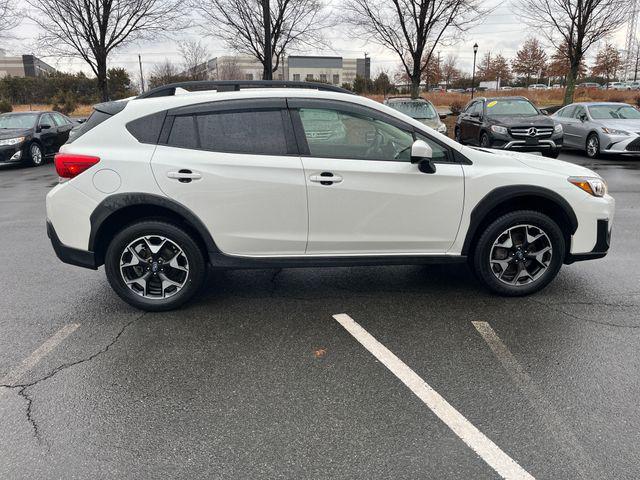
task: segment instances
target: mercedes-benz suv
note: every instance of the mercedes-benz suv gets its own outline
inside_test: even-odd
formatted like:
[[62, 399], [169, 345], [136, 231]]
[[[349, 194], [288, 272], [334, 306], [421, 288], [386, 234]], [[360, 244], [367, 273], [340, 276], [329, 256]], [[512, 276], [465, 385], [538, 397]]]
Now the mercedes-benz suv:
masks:
[[498, 97], [490, 98], [480, 97], [469, 102], [457, 120], [455, 128], [455, 137], [458, 142], [488, 148], [515, 150], [526, 152], [541, 152], [545, 157], [558, 158], [563, 142], [563, 129], [561, 125], [542, 113], [534, 104], [524, 97]]
[[601, 176], [581, 166], [520, 153], [465, 147], [395, 109], [328, 85], [299, 82], [198, 82], [161, 87], [132, 100], [97, 105], [91, 117], [55, 158], [56, 170], [63, 181], [47, 194], [48, 233], [58, 257], [67, 263], [95, 269], [103, 265], [111, 286], [126, 302], [146, 310], [164, 310], [177, 307], [193, 297], [204, 285], [207, 268], [272, 268], [469, 262], [480, 281], [495, 293], [512, 296], [530, 294], [549, 284], [564, 263], [602, 257], [607, 253], [615, 205]]

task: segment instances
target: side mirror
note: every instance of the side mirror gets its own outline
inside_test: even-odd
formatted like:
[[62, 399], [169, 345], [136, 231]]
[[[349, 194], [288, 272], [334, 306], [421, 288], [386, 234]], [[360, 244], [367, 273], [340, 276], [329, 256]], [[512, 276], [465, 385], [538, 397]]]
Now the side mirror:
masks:
[[470, 117], [475, 118], [480, 118], [480, 113], [478, 112], [472, 112], [471, 114], [470, 112]]
[[51, 129], [51, 125], [47, 124], [41, 124], [40, 126], [40, 130], [46, 130]]
[[433, 152], [431, 147], [425, 142], [421, 140], [417, 140], [412, 144], [411, 151], [411, 164], [417, 164], [420, 171], [424, 173], [432, 174], [436, 172], [436, 168], [432, 161]]
[[587, 116], [584, 114], [582, 114], [578, 117], [581, 122], [585, 122], [587, 120]]
[[445, 113], [440, 113], [439, 116], [439, 118], [443, 120], [447, 118], [448, 115]]
[[549, 115], [549, 111], [545, 109], [542, 109], [540, 110], [543, 115], [547, 115], [547, 116]]

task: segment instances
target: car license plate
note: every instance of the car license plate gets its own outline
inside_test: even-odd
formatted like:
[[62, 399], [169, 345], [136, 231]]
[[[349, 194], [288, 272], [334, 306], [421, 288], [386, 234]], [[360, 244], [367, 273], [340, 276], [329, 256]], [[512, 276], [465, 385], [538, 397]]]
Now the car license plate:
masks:
[[538, 139], [536, 138], [526, 138], [525, 141], [526, 141], [526, 145], [538, 145], [539, 143]]

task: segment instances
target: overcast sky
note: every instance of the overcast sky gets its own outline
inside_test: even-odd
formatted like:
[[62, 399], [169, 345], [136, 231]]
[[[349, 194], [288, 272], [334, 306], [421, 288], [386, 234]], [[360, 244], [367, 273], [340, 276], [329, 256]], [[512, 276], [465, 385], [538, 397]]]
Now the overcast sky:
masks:
[[[496, 54], [501, 53], [509, 58], [513, 57], [518, 48], [528, 36], [535, 35], [533, 31], [519, 20], [514, 11], [514, 0], [487, 0], [483, 6], [495, 8], [484, 20], [465, 34], [465, 38], [453, 45], [439, 48], [442, 59], [448, 54], [455, 54], [458, 58], [460, 68], [470, 72], [473, 58], [472, 46], [476, 41], [479, 45], [478, 59], [488, 51]], [[291, 54], [311, 54], [334, 55], [346, 57], [363, 57], [365, 51], [372, 59], [372, 73], [377, 73], [381, 68], [394, 73], [400, 63], [394, 53], [384, 49], [377, 45], [349, 38], [342, 27], [333, 27], [324, 33], [333, 48], [319, 51], [296, 51]], [[110, 66], [120, 66], [137, 73], [137, 54], [142, 54], [143, 65], [146, 71], [156, 63], [166, 58], [176, 62], [180, 61], [175, 41], [162, 40], [129, 46], [112, 54]], [[82, 70], [89, 74], [89, 68], [79, 59], [63, 59], [47, 56], [48, 52], [38, 51], [34, 44], [39, 30], [30, 20], [26, 20], [12, 33], [22, 39], [0, 46], [14, 54], [34, 53], [56, 68], [66, 71]], [[212, 57], [231, 53], [223, 43], [212, 38], [203, 38]], [[615, 36], [614, 41], [619, 48], [624, 48], [626, 30], [624, 26]], [[179, 34], [181, 39], [197, 39], [201, 38], [197, 31], [190, 31]], [[594, 57], [596, 48], [589, 52], [589, 57]], [[330, 0], [338, 5], [341, 0]], [[17, 1], [24, 4], [24, 0]]]

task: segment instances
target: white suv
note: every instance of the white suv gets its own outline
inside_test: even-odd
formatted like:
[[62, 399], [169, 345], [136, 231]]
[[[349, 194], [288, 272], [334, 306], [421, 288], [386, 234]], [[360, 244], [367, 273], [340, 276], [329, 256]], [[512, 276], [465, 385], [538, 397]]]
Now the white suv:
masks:
[[525, 295], [543, 288], [555, 277], [563, 263], [602, 257], [607, 253], [615, 204], [598, 174], [576, 165], [522, 153], [465, 147], [392, 108], [334, 87], [302, 82], [208, 82], [161, 87], [131, 100], [100, 105], [55, 158], [56, 169], [63, 181], [47, 195], [48, 232], [58, 257], [65, 262], [95, 269], [104, 263], [109, 283], [126, 302], [146, 310], [166, 310], [183, 304], [202, 288], [208, 266], [226, 268], [259, 268], [469, 262], [482, 282], [492, 291], [506, 295]]

